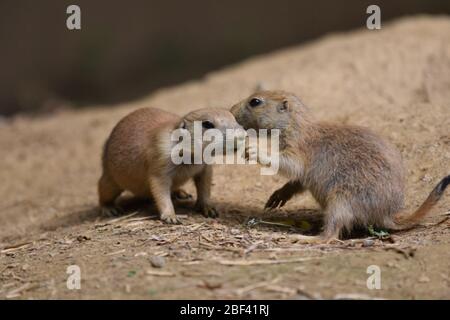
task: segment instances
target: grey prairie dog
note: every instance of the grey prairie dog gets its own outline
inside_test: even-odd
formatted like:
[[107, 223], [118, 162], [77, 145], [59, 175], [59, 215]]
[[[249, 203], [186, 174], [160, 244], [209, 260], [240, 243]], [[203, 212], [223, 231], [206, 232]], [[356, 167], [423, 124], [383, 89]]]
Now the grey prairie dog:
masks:
[[[114, 204], [117, 197], [125, 190], [132, 192], [135, 196], [142, 198], [150, 198], [154, 200], [162, 221], [169, 223], [179, 223], [174, 210], [172, 196], [183, 199], [190, 196], [180, 188], [184, 183], [193, 177], [197, 193], [196, 208], [204, 215], [208, 217], [217, 217], [217, 212], [210, 202], [210, 194], [212, 178], [212, 166], [204, 163], [193, 164], [175, 164], [171, 156], [172, 149], [177, 142], [171, 138], [172, 131], [178, 129], [187, 130], [194, 139], [194, 125], [196, 121], [200, 122], [203, 131], [214, 128], [219, 130], [225, 135], [227, 129], [241, 128], [228, 110], [214, 109], [202, 109], [191, 112], [183, 117], [155, 108], [144, 108], [135, 111], [125, 117], [114, 127], [104, 146], [102, 161], [103, 173], [98, 183], [99, 205], [106, 214], [116, 214], [120, 211]], [[212, 142], [204, 141], [201, 137], [197, 137], [203, 147]], [[192, 139], [192, 143], [197, 142]]]
[[328, 242], [341, 236], [343, 232], [350, 232], [355, 226], [365, 227], [372, 225], [393, 230], [408, 229], [417, 224], [430, 210], [439, 199], [450, 182], [450, 176], [443, 178], [431, 192], [428, 197], [416, 211], [409, 214], [404, 211], [404, 169], [399, 151], [389, 143], [367, 129], [361, 127], [314, 122], [307, 108], [295, 94], [282, 91], [261, 91], [254, 94], [233, 106], [231, 110], [237, 121], [246, 129], [279, 129], [279, 172], [290, 180], [271, 195], [266, 204], [266, 208], [271, 209], [281, 207], [296, 194], [309, 190], [324, 210], [325, 219], [323, 233], [317, 237], [299, 236], [306, 243]]

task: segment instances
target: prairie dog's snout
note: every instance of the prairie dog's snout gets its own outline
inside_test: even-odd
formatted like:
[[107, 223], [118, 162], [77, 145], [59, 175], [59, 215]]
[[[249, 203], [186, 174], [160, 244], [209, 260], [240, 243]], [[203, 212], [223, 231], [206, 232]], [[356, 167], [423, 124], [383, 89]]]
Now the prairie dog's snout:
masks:
[[193, 146], [195, 144], [200, 145], [204, 148], [212, 145], [227, 150], [232, 143], [242, 139], [243, 131], [244, 131], [241, 125], [239, 125], [233, 115], [228, 110], [220, 109], [200, 109], [189, 114], [185, 117], [179, 127], [188, 131], [192, 140]]

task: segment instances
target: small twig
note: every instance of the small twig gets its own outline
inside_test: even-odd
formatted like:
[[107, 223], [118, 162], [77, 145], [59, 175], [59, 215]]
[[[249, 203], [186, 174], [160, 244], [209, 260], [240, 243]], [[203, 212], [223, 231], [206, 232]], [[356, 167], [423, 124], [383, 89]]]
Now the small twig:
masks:
[[255, 248], [254, 251], [271, 252], [285, 252], [292, 251], [297, 252], [302, 251], [308, 251], [309, 249], [310, 248], [301, 247], [295, 246], [297, 247], [284, 247], [266, 248]]
[[243, 250], [238, 248], [234, 248], [223, 246], [224, 247], [216, 246], [203, 242], [199, 242], [199, 246], [200, 245], [208, 249], [215, 250], [219, 250], [228, 251], [237, 252], [241, 253], [242, 251]]
[[295, 263], [313, 260], [319, 258], [299, 258], [295, 259], [290, 259], [268, 260], [263, 259], [259, 260], [223, 260], [217, 261], [219, 264], [233, 266], [243, 266], [260, 265], [281, 264], [291, 263]]
[[0, 252], [1, 253], [6, 253], [21, 249], [22, 248], [28, 245], [34, 243], [30, 241], [27, 242], [24, 242], [16, 244], [5, 246]]
[[191, 272], [183, 270], [182, 272], [181, 270], [181, 275], [185, 277], [220, 277], [221, 275], [220, 273], [214, 272], [208, 272], [210, 273], [199, 271], [195, 272]]
[[252, 284], [236, 290], [236, 294], [238, 295], [242, 295], [253, 290], [264, 287], [275, 284], [277, 282], [282, 278], [279, 277], [277, 277], [269, 281], [265, 281], [254, 284]]
[[352, 293], [348, 294], [337, 294], [332, 298], [335, 300], [384, 300], [384, 298], [372, 297], [368, 295], [364, 294]]
[[114, 224], [130, 218], [138, 214], [139, 212], [137, 211], [132, 213], [118, 218], [112, 219], [106, 222], [106, 224]]
[[192, 227], [191, 227], [189, 231], [195, 231], [197, 230], [204, 225], [205, 225], [205, 222], [197, 224]]
[[152, 270], [147, 270], [146, 273], [148, 275], [154, 276], [169, 277], [174, 277], [175, 275], [174, 273], [166, 271]]
[[127, 224], [129, 224], [135, 222], [146, 220], [156, 219], [159, 217], [157, 216], [146, 216], [144, 217], [139, 217], [130, 219], [126, 219]]
[[249, 246], [244, 250], [244, 254], [247, 254], [253, 251], [258, 248], [258, 246], [263, 243], [264, 243], [264, 241], [260, 240], [258, 241], [257, 241]]
[[180, 238], [185, 234], [183, 232], [179, 234], [174, 237], [174, 238], [167, 240], [167, 243], [172, 243]]
[[257, 225], [263, 225], [280, 227], [287, 228], [292, 228], [297, 229], [296, 227], [292, 225], [274, 222], [266, 221], [259, 218], [252, 218], [247, 222], [247, 226], [249, 227], [253, 227]]
[[38, 288], [39, 286], [38, 284], [34, 284], [34, 285], [30, 283], [27, 283], [9, 292], [6, 296], [7, 300], [8, 299], [14, 298], [20, 296], [23, 292], [28, 291], [32, 289]]
[[304, 288], [298, 288], [297, 291], [298, 294], [303, 296], [309, 299], [316, 300], [319, 298], [317, 297], [303, 289]]
[[211, 243], [214, 242], [214, 241], [206, 236], [207, 235], [201, 234], [200, 237]]
[[206, 262], [208, 261], [200, 260], [192, 260], [194, 261], [189, 261], [183, 262], [183, 265], [196, 265], [201, 264]]
[[106, 256], [110, 256], [126, 252], [126, 249], [123, 249], [118, 251], [112, 252], [105, 254]]
[[277, 285], [270, 285], [266, 287], [267, 290], [277, 292], [283, 293], [291, 295], [293, 295], [297, 293], [297, 290], [292, 288], [279, 286]]

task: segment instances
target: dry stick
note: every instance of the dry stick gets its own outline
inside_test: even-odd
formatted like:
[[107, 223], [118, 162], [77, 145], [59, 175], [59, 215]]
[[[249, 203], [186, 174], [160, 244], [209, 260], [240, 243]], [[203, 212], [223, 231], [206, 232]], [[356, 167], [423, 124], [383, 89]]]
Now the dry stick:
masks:
[[260, 252], [301, 252], [310, 251], [310, 248], [298, 247], [275, 247], [271, 248], [256, 248], [251, 251]]
[[239, 295], [243, 295], [243, 294], [259, 288], [264, 287], [275, 284], [277, 282], [281, 279], [281, 277], [277, 277], [269, 281], [265, 281], [254, 284], [252, 284], [242, 288], [236, 290], [236, 294]]
[[174, 277], [175, 275], [174, 273], [166, 271], [148, 270], [146, 272], [147, 275], [155, 276], [170, 277]]
[[129, 224], [129, 223], [141, 221], [146, 220], [156, 219], [159, 217], [155, 216], [147, 216], [143, 217], [139, 217], [130, 219], [127, 219], [125, 222]]
[[124, 216], [107, 221], [106, 224], [112, 224], [125, 220], [138, 214], [140, 212], [136, 211], [132, 213], [125, 216]]
[[6, 253], [21, 249], [23, 247], [33, 243], [33, 242], [28, 241], [30, 242], [24, 242], [12, 245], [6, 246], [0, 252], [1, 253]]
[[289, 228], [299, 229], [294, 226], [287, 224], [273, 222], [261, 220], [256, 223], [256, 224], [260, 224], [272, 226], [275, 226]]
[[242, 249], [237, 248], [225, 247], [216, 246], [203, 242], [202, 243], [200, 240], [199, 245], [203, 246], [207, 249], [216, 250], [221, 250], [235, 252], [242, 252]]
[[384, 298], [374, 297], [368, 295], [362, 294], [355, 294], [349, 293], [351, 294], [337, 294], [332, 298], [335, 300], [384, 300]]
[[277, 292], [284, 293], [289, 295], [293, 295], [297, 293], [297, 290], [289, 287], [285, 287], [276, 285], [268, 285], [266, 288], [267, 290]]
[[191, 226], [189, 232], [190, 230], [190, 232], [198, 230], [198, 229], [207, 223], [204, 222], [202, 223], [197, 224], [192, 227]]
[[21, 294], [22, 293], [29, 290], [34, 289], [39, 287], [39, 285], [37, 284], [32, 285], [31, 283], [27, 283], [9, 292], [6, 296], [6, 298], [14, 298], [20, 296]]
[[263, 259], [259, 260], [221, 260], [217, 261], [219, 264], [233, 266], [241, 266], [262, 265], [279, 264], [294, 263], [308, 261], [312, 260], [319, 259], [318, 257], [313, 257], [315, 258], [304, 258], [290, 259], [268, 260]]
[[314, 300], [318, 299], [317, 297], [310, 293], [306, 291], [302, 288], [298, 288], [297, 291], [297, 293], [304, 296], [309, 299], [314, 299]]
[[202, 238], [209, 242], [214, 242], [214, 241], [206, 236], [207, 235], [202, 234], [200, 235], [201, 237]]
[[168, 240], [167, 239], [167, 243], [172, 243], [174, 242], [183, 236], [185, 234], [183, 231], [181, 232], [173, 238]]
[[183, 265], [197, 265], [199, 264], [208, 262], [209, 261], [201, 260], [195, 260], [193, 261], [189, 261], [183, 262]]
[[221, 273], [211, 272], [207, 273], [198, 271], [199, 272], [194, 272], [184, 271], [185, 270], [181, 271], [181, 275], [185, 277], [206, 277], [210, 276], [213, 277], [217, 277], [221, 276]]
[[126, 252], [126, 249], [123, 249], [118, 251], [112, 252], [105, 254], [105, 256], [110, 256]]
[[260, 240], [261, 241], [257, 241], [249, 246], [244, 250], [244, 254], [247, 254], [255, 250], [260, 244], [264, 243], [264, 241]]

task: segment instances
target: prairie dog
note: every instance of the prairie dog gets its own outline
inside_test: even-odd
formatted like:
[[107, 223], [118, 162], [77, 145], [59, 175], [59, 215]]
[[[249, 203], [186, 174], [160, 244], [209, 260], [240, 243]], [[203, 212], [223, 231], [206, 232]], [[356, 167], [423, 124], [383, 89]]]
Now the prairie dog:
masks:
[[344, 230], [349, 232], [356, 226], [364, 226], [373, 225], [393, 230], [407, 229], [416, 225], [439, 199], [450, 182], [450, 175], [441, 180], [421, 206], [412, 214], [404, 214], [404, 169], [401, 156], [397, 149], [366, 128], [314, 122], [306, 106], [293, 94], [282, 91], [261, 91], [255, 93], [232, 107], [231, 112], [244, 129], [280, 129], [279, 172], [291, 180], [271, 195], [266, 204], [266, 208], [271, 209], [281, 207], [296, 194], [309, 190], [325, 212], [324, 230], [319, 237], [304, 237], [305, 242], [326, 242], [341, 237]]
[[[113, 129], [104, 146], [102, 161], [103, 173], [98, 183], [99, 205], [105, 213], [117, 214], [118, 208], [114, 206], [115, 199], [125, 190], [131, 191], [135, 196], [153, 199], [159, 212], [161, 220], [170, 223], [179, 223], [174, 210], [171, 195], [182, 197], [187, 195], [180, 187], [190, 179], [194, 179], [197, 192], [196, 208], [206, 217], [217, 217], [217, 212], [210, 202], [210, 192], [212, 177], [212, 167], [204, 163], [196, 164], [174, 164], [171, 157], [171, 149], [177, 142], [172, 142], [171, 135], [174, 129], [186, 129], [194, 138], [194, 121], [201, 121], [202, 131], [215, 128], [225, 135], [227, 129], [241, 128], [228, 110], [214, 109], [203, 109], [190, 112], [182, 118], [174, 114], [154, 108], [144, 108], [135, 111], [123, 118]], [[210, 144], [202, 139], [201, 143], [203, 147]]]

